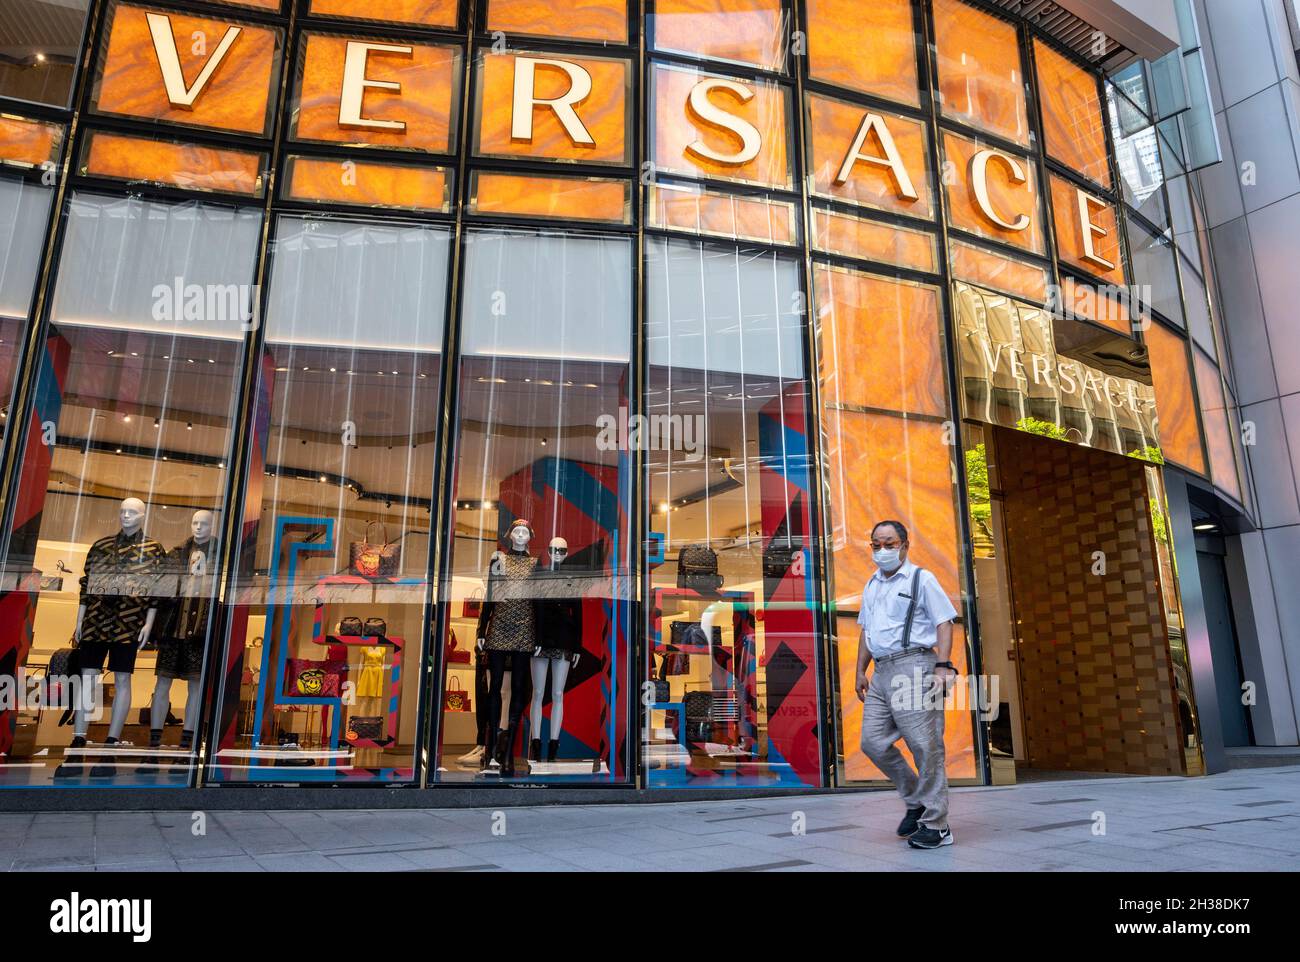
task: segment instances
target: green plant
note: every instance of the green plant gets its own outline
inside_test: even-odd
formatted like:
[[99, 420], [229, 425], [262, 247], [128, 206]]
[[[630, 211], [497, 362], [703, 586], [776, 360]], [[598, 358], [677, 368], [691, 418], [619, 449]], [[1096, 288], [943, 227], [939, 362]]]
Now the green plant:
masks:
[[1166, 463], [1161, 450], [1158, 446], [1149, 445], [1141, 449], [1129, 452], [1127, 456], [1137, 459], [1145, 461], [1158, 466], [1162, 466]]
[[1055, 423], [1032, 417], [1026, 417], [1018, 420], [1015, 425], [1020, 431], [1063, 441], [1067, 439], [1066, 429]]

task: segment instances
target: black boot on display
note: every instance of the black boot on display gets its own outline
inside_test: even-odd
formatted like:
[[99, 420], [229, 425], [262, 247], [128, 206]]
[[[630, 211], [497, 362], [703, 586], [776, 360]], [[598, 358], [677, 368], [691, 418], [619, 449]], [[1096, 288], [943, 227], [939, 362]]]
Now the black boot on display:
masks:
[[[136, 774], [151, 774], [158, 771], [159, 766], [167, 763], [164, 759], [151, 757], [136, 768]], [[162, 729], [150, 729], [148, 748], [153, 749], [161, 749], [161, 741], [163, 733]]]
[[528, 759], [531, 761], [541, 761], [541, 740], [537, 738], [532, 738], [530, 744]]
[[[79, 777], [85, 773], [85, 767], [82, 762], [84, 756], [74, 755], [71, 760], [66, 760], [57, 767], [54, 773], [54, 778]], [[83, 749], [86, 744], [86, 737], [77, 735], [73, 737], [68, 749]], [[65, 752], [65, 759], [68, 757]]]
[[[106, 778], [115, 776], [117, 773], [116, 756], [100, 756], [98, 764], [90, 769], [90, 778]], [[119, 743], [119, 739], [109, 736], [105, 742], [105, 746], [114, 746]]]
[[495, 759], [495, 753], [496, 731], [489, 731], [485, 736], [484, 744], [481, 746], [482, 752], [479, 762], [480, 771], [488, 771], [492, 763]]
[[513, 774], [513, 747], [510, 736], [512, 732], [505, 730], [497, 730], [495, 758], [500, 767], [501, 775]]
[[559, 741], [556, 739], [551, 739], [548, 746], [547, 761], [550, 762], [556, 762], [559, 748]]
[[516, 773], [514, 748], [519, 729], [518, 723], [513, 723], [504, 735], [505, 743], [504, 753], [505, 759], [502, 765], [502, 777], [514, 777]]

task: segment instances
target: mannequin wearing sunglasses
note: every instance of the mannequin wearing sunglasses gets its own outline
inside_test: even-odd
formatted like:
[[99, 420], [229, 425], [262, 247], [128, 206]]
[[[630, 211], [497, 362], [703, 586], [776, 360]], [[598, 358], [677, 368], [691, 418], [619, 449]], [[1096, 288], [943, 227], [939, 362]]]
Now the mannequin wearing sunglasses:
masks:
[[556, 761], [563, 722], [565, 688], [569, 669], [577, 666], [582, 650], [582, 601], [575, 581], [564, 565], [569, 551], [565, 538], [555, 537], [550, 542], [545, 562], [537, 570], [537, 643], [530, 663], [533, 691], [530, 716], [531, 737], [529, 755], [531, 761], [541, 761], [543, 708], [548, 668], [551, 680], [550, 693], [551, 700], [550, 735], [546, 756], [548, 762]]

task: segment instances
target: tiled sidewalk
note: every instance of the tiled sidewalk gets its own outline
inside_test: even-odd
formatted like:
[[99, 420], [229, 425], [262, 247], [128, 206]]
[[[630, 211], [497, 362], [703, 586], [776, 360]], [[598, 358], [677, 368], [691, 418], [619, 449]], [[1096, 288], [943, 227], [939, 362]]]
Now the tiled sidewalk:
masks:
[[[937, 851], [914, 851], [892, 835], [902, 809], [893, 793], [644, 805], [551, 806], [534, 808], [407, 811], [207, 812], [205, 835], [194, 835], [192, 813], [0, 814], [0, 868], [12, 870], [144, 871], [455, 870], [627, 870], [910, 871], [943, 870], [1231, 871], [1300, 869], [1300, 766], [1236, 771], [1207, 778], [1092, 779], [953, 791], [952, 819], [957, 845]], [[1093, 834], [1103, 815], [1105, 834]]]

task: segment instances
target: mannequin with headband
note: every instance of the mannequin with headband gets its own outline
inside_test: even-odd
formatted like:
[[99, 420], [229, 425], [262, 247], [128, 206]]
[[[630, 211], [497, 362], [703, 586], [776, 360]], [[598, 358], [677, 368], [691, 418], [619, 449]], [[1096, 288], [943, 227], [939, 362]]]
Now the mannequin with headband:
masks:
[[[532, 577], [538, 561], [527, 551], [534, 534], [529, 521], [518, 519], [511, 524], [504, 537], [506, 550], [495, 551], [490, 561], [484, 600], [476, 632], [478, 649], [488, 657], [488, 727], [481, 768], [489, 771], [494, 763], [503, 777], [515, 775], [514, 749], [526, 700], [529, 677], [529, 659], [536, 647], [536, 629], [534, 605], [531, 597]], [[503, 713], [502, 690], [509, 683], [509, 705], [504, 731], [500, 726]]]

